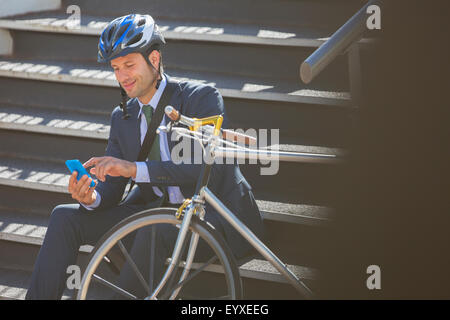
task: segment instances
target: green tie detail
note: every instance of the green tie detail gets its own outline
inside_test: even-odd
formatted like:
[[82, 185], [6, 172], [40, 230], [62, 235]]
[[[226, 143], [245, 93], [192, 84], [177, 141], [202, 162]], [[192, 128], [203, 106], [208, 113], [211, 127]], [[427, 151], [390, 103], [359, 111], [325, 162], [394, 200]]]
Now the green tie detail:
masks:
[[[149, 153], [148, 158], [150, 160], [161, 160], [160, 155], [160, 151], [159, 136], [157, 135], [156, 134], [153, 144]], [[147, 124], [147, 128], [149, 128], [151, 120], [153, 113], [153, 108], [149, 105], [144, 105], [142, 108], [142, 112], [143, 112], [146, 118]]]

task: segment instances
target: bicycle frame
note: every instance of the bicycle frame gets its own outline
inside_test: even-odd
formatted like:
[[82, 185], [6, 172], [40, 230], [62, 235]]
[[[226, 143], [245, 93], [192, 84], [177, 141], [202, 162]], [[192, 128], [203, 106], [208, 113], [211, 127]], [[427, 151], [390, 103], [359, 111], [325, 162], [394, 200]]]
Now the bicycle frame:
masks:
[[[199, 195], [194, 196], [191, 204], [184, 216], [176, 243], [174, 249], [170, 264], [158, 286], [153, 293], [150, 299], [154, 299], [171, 277], [173, 271], [179, 263], [179, 259], [193, 213], [200, 211], [199, 215], [202, 220], [205, 216], [204, 203], [207, 202], [223, 217], [229, 222], [232, 227], [237, 231], [270, 263], [287, 279], [289, 283], [295, 287], [301, 294], [307, 298], [312, 298], [315, 294], [293, 273], [289, 269], [247, 226], [238, 219], [234, 213], [230, 210], [215, 196], [211, 190], [205, 186], [201, 188]], [[194, 234], [191, 240], [183, 272], [180, 278], [179, 282], [183, 281], [190, 272], [198, 241], [198, 235]], [[181, 288], [178, 288], [172, 293], [171, 298], [175, 298]]]
[[[191, 219], [193, 214], [198, 214], [200, 219], [204, 219], [205, 213], [204, 205], [207, 202], [238, 232], [282, 275], [307, 299], [313, 298], [314, 294], [272, 251], [213, 194], [207, 187], [212, 165], [204, 163], [202, 169], [193, 198], [182, 205], [177, 212], [185, 211], [184, 216], [169, 265], [158, 286], [149, 298], [154, 300], [169, 280], [173, 282], [174, 276], [173, 271], [178, 264]], [[235, 154], [217, 146], [217, 140], [220, 133], [220, 129], [222, 121], [222, 116], [216, 116], [203, 119], [189, 119], [195, 121], [195, 127], [191, 125], [190, 130], [196, 130], [201, 126], [207, 123], [214, 123], [213, 141], [209, 144], [211, 154], [216, 156], [220, 154], [236, 159], [240, 157], [245, 158], [256, 156], [263, 158], [273, 159], [273, 155], [287, 157], [291, 159], [294, 153], [280, 153], [269, 151], [257, 151], [250, 153], [242, 152]], [[179, 281], [179, 284], [186, 278], [190, 271], [198, 242], [198, 235], [194, 234], [190, 242], [185, 264], [183, 264], [184, 269]], [[170, 297], [172, 299], [176, 297], [181, 288], [176, 288], [172, 293]], [[318, 157], [319, 161], [329, 161], [333, 156]], [[306, 157], [311, 156], [308, 154], [302, 154]], [[218, 150], [217, 155], [213, 151]], [[181, 219], [181, 213], [177, 218]]]
[[303, 295], [307, 298], [313, 298], [313, 292], [293, 273], [287, 268], [287, 265], [282, 262], [259, 238], [243, 223], [206, 187], [201, 191], [206, 201], [214, 207], [233, 227], [236, 230], [270, 263]]

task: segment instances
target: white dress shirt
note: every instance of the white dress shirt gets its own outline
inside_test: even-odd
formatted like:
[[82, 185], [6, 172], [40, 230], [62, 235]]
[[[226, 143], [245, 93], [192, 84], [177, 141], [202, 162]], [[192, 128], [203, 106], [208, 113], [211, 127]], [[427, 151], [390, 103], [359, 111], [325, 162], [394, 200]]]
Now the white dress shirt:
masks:
[[[138, 183], [150, 183], [150, 179], [148, 169], [146, 162], [135, 162], [137, 167], [135, 182]], [[167, 135], [165, 132], [160, 132], [159, 135], [161, 161], [171, 161], [170, 153], [168, 144]], [[169, 202], [174, 204], [183, 203], [184, 198], [179, 187], [175, 186], [169, 186], [168, 189]], [[162, 80], [158, 89], [148, 104], [155, 110], [167, 83], [166, 77], [163, 74]], [[140, 123], [141, 146], [145, 138], [148, 126], [145, 116], [142, 116], [142, 108], [144, 104], [138, 99], [140, 110], [138, 114], [141, 120]], [[96, 201], [92, 204], [88, 206], [82, 204], [86, 209], [91, 210], [99, 206], [101, 201], [101, 196], [95, 189], [96, 197]], [[154, 186], [153, 190], [157, 196], [161, 197], [163, 194], [159, 188]], [[161, 123], [163, 126], [164, 118]]]

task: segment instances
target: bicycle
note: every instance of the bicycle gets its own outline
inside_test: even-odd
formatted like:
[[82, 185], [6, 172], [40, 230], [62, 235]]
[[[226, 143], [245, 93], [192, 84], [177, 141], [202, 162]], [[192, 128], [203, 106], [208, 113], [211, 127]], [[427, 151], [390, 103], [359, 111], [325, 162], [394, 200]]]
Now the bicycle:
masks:
[[[77, 294], [77, 299], [88, 299], [88, 290], [95, 291], [92, 279], [109, 288], [122, 297], [133, 299], [139, 298], [96, 273], [97, 271], [107, 274], [106, 269], [100, 266], [103, 261], [113, 266], [117, 274], [127, 261], [145, 290], [147, 300], [158, 299], [192, 298], [190, 291], [199, 292], [198, 286], [214, 281], [215, 285], [206, 287], [206, 292], [214, 295], [200, 298], [242, 299], [242, 282], [236, 260], [221, 234], [210, 224], [205, 221], [205, 204], [209, 203], [241, 236], [248, 241], [255, 250], [274, 266], [305, 299], [315, 298], [315, 294], [244, 224], [207, 188], [212, 164], [204, 162], [193, 197], [185, 200], [179, 208], [157, 208], [143, 211], [126, 218], [115, 226], [99, 240], [92, 252]], [[256, 145], [256, 139], [250, 136], [221, 128], [223, 117], [219, 115], [200, 119], [190, 118], [180, 114], [172, 106], [167, 106], [164, 111], [171, 120], [167, 126], [158, 128], [166, 132], [174, 131], [183, 136], [196, 140], [201, 143], [204, 154], [214, 159], [221, 156], [226, 158], [241, 159], [259, 158], [272, 160], [275, 155], [284, 160], [304, 162], [313, 157], [318, 161], [334, 161], [335, 155], [321, 155], [305, 153], [281, 152], [253, 149], [242, 146]], [[151, 239], [149, 275], [146, 281], [126, 249], [122, 240], [140, 228], [150, 228]], [[168, 245], [170, 256], [163, 261], [165, 272], [160, 273], [161, 279], [155, 279], [156, 267], [154, 260], [156, 232], [156, 227], [164, 226], [164, 231], [179, 232], [175, 242]], [[123, 256], [121, 264], [117, 267], [111, 263], [111, 250], [117, 246]], [[196, 250], [207, 245], [209, 255], [201, 261], [194, 262]], [[189, 128], [177, 127], [178, 123]], [[207, 271], [203, 276], [199, 276], [202, 271]], [[196, 277], [197, 283], [192, 285]]]

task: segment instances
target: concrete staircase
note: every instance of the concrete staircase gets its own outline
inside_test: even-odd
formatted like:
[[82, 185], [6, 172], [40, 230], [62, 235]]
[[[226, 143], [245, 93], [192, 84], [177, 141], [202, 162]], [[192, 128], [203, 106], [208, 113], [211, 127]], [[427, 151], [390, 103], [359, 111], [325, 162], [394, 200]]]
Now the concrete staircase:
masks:
[[[189, 7], [176, 1], [94, 1], [72, 0], [62, 2], [59, 10], [4, 17], [0, 19], [0, 27], [14, 40], [12, 53], [0, 56], [0, 297], [22, 299], [25, 294], [30, 273], [44, 236], [52, 208], [58, 204], [73, 202], [67, 191], [68, 173], [63, 161], [74, 158], [82, 160], [104, 153], [109, 130], [109, 117], [112, 110], [120, 101], [118, 86], [111, 69], [96, 63], [97, 42], [103, 26], [114, 17], [132, 12], [150, 13], [162, 28], [168, 46], [162, 55], [166, 73], [174, 77], [214, 84], [222, 94], [233, 128], [280, 129], [280, 146], [281, 150], [334, 154], [344, 158], [353, 123], [352, 116], [357, 108], [350, 97], [346, 56], [340, 57], [309, 85], [302, 84], [298, 77], [300, 63], [362, 6], [362, 1], [302, 1], [260, 0], [257, 8], [252, 1], [218, 1], [196, 0], [189, 2]], [[251, 185], [265, 219], [268, 246], [312, 285], [320, 279], [320, 269], [330, 258], [328, 229], [333, 228], [335, 194], [343, 178], [337, 164], [304, 164], [281, 162], [278, 175], [261, 177], [258, 165], [243, 165], [242, 170]], [[275, 271], [260, 259], [255, 259], [241, 266], [246, 298], [300, 298]], [[81, 25], [77, 28], [68, 27], [66, 8], [73, 3], [81, 8]], [[92, 247], [80, 247], [80, 259], [85, 260]], [[363, 49], [367, 45], [363, 38], [359, 43]]]

